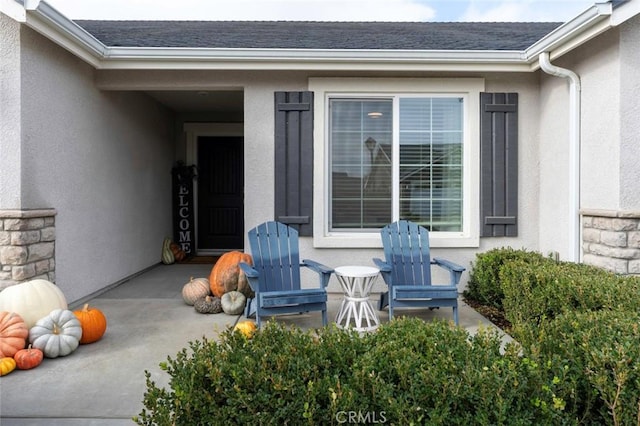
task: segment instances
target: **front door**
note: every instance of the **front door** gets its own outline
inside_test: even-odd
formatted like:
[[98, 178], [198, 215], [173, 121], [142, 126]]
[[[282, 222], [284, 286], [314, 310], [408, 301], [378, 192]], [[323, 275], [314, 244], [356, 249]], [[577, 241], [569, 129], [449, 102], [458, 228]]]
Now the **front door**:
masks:
[[242, 250], [244, 245], [244, 171], [243, 138], [230, 136], [200, 136], [197, 141], [198, 189], [197, 194], [198, 206], [197, 229], [198, 254], [216, 254], [233, 250]]

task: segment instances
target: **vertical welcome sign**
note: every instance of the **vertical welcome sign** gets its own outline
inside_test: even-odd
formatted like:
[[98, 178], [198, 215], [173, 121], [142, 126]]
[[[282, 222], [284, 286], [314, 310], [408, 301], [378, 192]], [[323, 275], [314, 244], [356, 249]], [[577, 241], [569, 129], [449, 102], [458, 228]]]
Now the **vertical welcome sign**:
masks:
[[173, 216], [174, 240], [187, 255], [194, 254], [194, 240], [193, 240], [195, 220], [194, 209], [193, 186], [193, 182], [197, 175], [195, 165], [187, 166], [180, 161], [172, 168], [173, 196]]

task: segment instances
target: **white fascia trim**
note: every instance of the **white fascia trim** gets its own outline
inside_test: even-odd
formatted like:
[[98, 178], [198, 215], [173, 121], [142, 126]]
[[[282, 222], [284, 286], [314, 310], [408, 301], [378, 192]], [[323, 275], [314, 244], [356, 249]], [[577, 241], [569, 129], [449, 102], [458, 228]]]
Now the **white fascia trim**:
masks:
[[107, 49], [106, 46], [91, 35], [74, 22], [70, 20], [54, 8], [44, 1], [36, 0], [25, 1], [26, 17], [26, 24], [31, 28], [40, 33], [54, 42], [95, 67], [99, 67], [101, 61], [104, 56]]
[[556, 29], [525, 50], [524, 55], [525, 59], [531, 63], [531, 69], [536, 71], [540, 66], [538, 61], [540, 53], [548, 52], [551, 59], [559, 57], [600, 34], [612, 27], [610, 22], [613, 11], [612, 3], [610, 1], [605, 3], [597, 3], [590, 7], [570, 21], [567, 22]]
[[0, 0], [0, 13], [4, 14], [9, 17], [18, 22], [22, 23], [26, 22], [26, 9], [20, 4], [13, 0]]
[[636, 16], [640, 13], [640, 2], [631, 0], [626, 0], [616, 5], [615, 12], [612, 16], [611, 22], [613, 26], [617, 26]]
[[114, 47], [107, 50], [101, 69], [143, 69], [152, 68], [175, 69], [194, 69], [198, 68], [219, 69], [257, 69], [316, 70], [320, 69], [333, 70], [439, 70], [528, 71], [522, 59], [522, 53], [517, 51], [436, 51], [355, 50], [287, 49], [238, 49], [174, 48], [130, 48]]

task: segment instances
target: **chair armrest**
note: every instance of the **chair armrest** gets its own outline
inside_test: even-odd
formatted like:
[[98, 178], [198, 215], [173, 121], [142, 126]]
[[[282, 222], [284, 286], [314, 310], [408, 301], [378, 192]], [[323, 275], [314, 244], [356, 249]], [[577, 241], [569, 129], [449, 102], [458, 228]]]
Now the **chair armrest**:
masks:
[[450, 285], [455, 286], [459, 283], [462, 273], [467, 269], [462, 266], [450, 261], [444, 259], [438, 258], [434, 258], [432, 263], [449, 271], [450, 275]]
[[389, 286], [393, 285], [392, 272], [392, 266], [386, 262], [379, 258], [372, 258], [373, 262], [380, 271], [382, 277], [385, 283]]
[[242, 271], [246, 276], [249, 284], [252, 289], [255, 293], [259, 292], [259, 282], [258, 278], [260, 273], [248, 264], [244, 262], [239, 262], [239, 266]]
[[448, 270], [459, 272], [463, 272], [467, 269], [463, 267], [462, 266], [450, 261], [440, 258], [434, 258], [433, 260], [434, 264], [435, 264], [444, 268]]
[[379, 268], [381, 272], [391, 272], [392, 268], [389, 264], [378, 258], [373, 258], [373, 261], [375, 265]]
[[326, 266], [315, 261], [307, 259], [303, 259], [300, 266], [305, 266], [319, 274], [320, 282], [321, 287], [323, 288], [327, 286], [329, 282], [331, 275], [334, 271], [333, 269]]

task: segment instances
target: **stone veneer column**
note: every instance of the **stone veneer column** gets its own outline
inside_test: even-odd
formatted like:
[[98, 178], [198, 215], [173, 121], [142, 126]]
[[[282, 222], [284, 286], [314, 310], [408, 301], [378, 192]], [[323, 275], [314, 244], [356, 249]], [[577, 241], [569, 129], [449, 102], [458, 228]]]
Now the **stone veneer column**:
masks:
[[640, 274], [640, 211], [618, 211], [583, 209], [581, 213], [582, 217], [582, 231], [583, 263], [595, 265], [619, 274]]
[[32, 210], [0, 210], [0, 289], [25, 281], [38, 278], [55, 281], [55, 209], [34, 209]]

